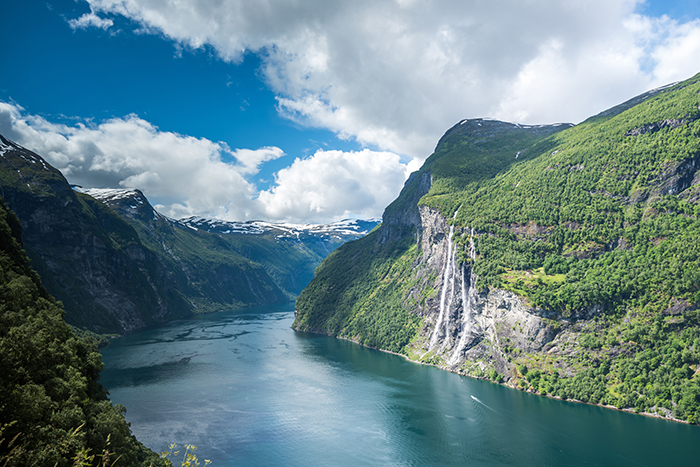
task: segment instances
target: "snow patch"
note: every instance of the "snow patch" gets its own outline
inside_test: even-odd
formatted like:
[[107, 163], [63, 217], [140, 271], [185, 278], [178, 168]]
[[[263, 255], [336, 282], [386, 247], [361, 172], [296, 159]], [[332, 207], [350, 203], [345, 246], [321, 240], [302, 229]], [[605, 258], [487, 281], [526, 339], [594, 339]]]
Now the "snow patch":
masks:
[[124, 199], [132, 197], [138, 196], [138, 194], [135, 190], [127, 189], [108, 189], [94, 188], [90, 188], [82, 191], [96, 199], [101, 200], [113, 200]]
[[0, 156], [4, 156], [8, 152], [12, 150], [17, 150], [20, 149], [16, 146], [10, 141], [3, 138], [0, 138]]
[[381, 220], [377, 218], [366, 220], [348, 219], [328, 224], [311, 224], [277, 223], [262, 221], [227, 221], [218, 219], [204, 218], [195, 216], [179, 220], [184, 224], [194, 226], [200, 229], [215, 233], [226, 234], [260, 235], [269, 232], [279, 232], [275, 238], [292, 238], [299, 239], [303, 235], [309, 235], [321, 237], [340, 236], [351, 236], [358, 237], [366, 235]]

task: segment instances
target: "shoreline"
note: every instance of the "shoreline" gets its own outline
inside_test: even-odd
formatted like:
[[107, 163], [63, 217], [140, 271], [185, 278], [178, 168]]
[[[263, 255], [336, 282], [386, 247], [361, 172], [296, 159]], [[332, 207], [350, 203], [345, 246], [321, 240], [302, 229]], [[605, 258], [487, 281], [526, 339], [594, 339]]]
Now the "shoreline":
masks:
[[576, 399], [563, 399], [558, 396], [536, 393], [530, 390], [526, 390], [506, 383], [499, 383], [484, 377], [478, 377], [462, 373], [458, 371], [440, 367], [436, 365], [411, 359], [406, 355], [383, 349], [373, 347], [362, 344], [355, 340], [347, 337], [336, 336], [326, 332], [303, 330], [299, 330], [292, 327], [295, 332], [304, 332], [349, 341], [366, 348], [401, 357], [405, 360], [412, 363], [421, 365], [430, 366], [456, 375], [473, 379], [485, 381], [519, 391], [528, 393], [539, 397], [543, 397], [564, 402], [571, 402], [581, 404], [589, 405], [631, 414], [644, 416], [661, 420], [693, 426], [699, 426], [671, 416], [663, 416], [657, 413], [641, 412], [635, 412], [634, 409], [628, 408], [621, 409], [614, 406], [581, 401]]

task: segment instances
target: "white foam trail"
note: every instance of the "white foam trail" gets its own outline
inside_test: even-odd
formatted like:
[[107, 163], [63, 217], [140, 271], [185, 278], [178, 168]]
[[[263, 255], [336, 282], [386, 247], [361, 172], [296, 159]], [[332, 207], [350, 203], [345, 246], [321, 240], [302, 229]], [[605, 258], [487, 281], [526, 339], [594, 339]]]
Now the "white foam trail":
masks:
[[452, 354], [448, 363], [452, 365], [457, 363], [466, 344], [466, 339], [470, 331], [471, 302], [467, 293], [465, 285], [465, 266], [463, 263], [461, 273], [461, 298], [463, 307], [462, 322], [460, 333], [459, 341]]
[[496, 411], [489, 406], [484, 403], [476, 397], [474, 395], [470, 395], [471, 398], [476, 402], [490, 410], [496, 412]]
[[455, 280], [454, 273], [457, 269], [456, 254], [456, 248], [454, 248], [450, 259], [451, 263], [451, 269], [452, 273], [450, 279], [450, 291], [448, 297], [448, 301], [446, 307], [445, 325], [444, 323], [445, 331], [444, 338], [439, 350], [439, 353], [441, 353], [447, 345], [449, 341], [450, 313], [454, 299], [455, 293]]

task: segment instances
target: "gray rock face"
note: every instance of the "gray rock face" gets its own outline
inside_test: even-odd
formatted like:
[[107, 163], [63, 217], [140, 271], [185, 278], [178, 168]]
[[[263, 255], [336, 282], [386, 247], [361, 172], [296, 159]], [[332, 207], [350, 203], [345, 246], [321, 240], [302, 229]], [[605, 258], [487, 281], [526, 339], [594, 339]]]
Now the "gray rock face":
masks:
[[384, 244], [401, 238], [408, 234], [420, 229], [422, 225], [422, 219], [419, 211], [418, 204], [421, 197], [428, 193], [432, 185], [432, 177], [430, 172], [414, 172], [405, 183], [400, 195], [384, 212], [382, 220], [382, 227], [378, 241], [379, 243]]
[[508, 352], [513, 349], [529, 352], [545, 351], [552, 348], [559, 335], [567, 332], [567, 323], [553, 322], [543, 310], [531, 307], [523, 299], [508, 291], [496, 289], [479, 291], [476, 286], [476, 277], [471, 270], [471, 262], [459, 264], [456, 258], [459, 249], [472, 249], [467, 254], [473, 259], [475, 254], [472, 241], [454, 242], [457, 237], [478, 235], [475, 231], [456, 231], [439, 212], [422, 205], [419, 209], [421, 221], [419, 232], [422, 255], [414, 266], [423, 280], [418, 289], [413, 291], [417, 297], [429, 287], [436, 292], [415, 310], [424, 320], [424, 326], [411, 352], [411, 358], [434, 364], [441, 368], [460, 373], [483, 374], [491, 367], [507, 378], [515, 374], [515, 366], [508, 361]]

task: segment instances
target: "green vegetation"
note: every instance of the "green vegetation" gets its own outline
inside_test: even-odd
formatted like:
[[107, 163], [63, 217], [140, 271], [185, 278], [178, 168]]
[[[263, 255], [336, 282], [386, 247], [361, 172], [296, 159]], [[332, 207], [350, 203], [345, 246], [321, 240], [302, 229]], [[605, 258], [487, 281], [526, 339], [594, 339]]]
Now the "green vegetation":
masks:
[[[295, 329], [314, 332], [328, 332], [334, 335], [348, 338], [367, 346], [397, 352], [402, 350], [419, 329], [420, 319], [407, 311], [403, 301], [406, 294], [416, 282], [411, 279], [411, 264], [417, 255], [417, 247], [408, 239], [391, 243], [388, 248], [376, 247], [377, 230], [365, 237], [345, 245], [332, 253], [329, 261], [324, 261], [316, 271], [316, 277], [297, 299], [296, 310], [302, 310], [294, 324]], [[308, 307], [315, 307], [328, 313], [305, 313]]]
[[[175, 444], [170, 444], [169, 451], [161, 452], [161, 458], [166, 459], [169, 463], [169, 465], [180, 467], [194, 467], [202, 465], [198, 458], [193, 452], [197, 449], [196, 446], [190, 445], [188, 444], [183, 446], [184, 451]], [[211, 464], [211, 460], [205, 459], [203, 466], [205, 467]], [[179, 457], [181, 453], [183, 456]]]
[[[492, 351], [508, 358], [510, 384], [544, 394], [674, 417], [700, 423], [700, 256], [700, 74], [673, 87], [602, 114], [571, 128], [527, 128], [479, 119], [458, 124], [446, 133], [432, 156], [385, 213], [385, 222], [408, 212], [423, 175], [432, 176], [432, 187], [418, 204], [436, 209], [454, 226], [458, 260], [473, 266], [481, 291], [493, 288], [510, 290], [547, 315], [557, 333], [567, 328], [576, 338], [542, 352], [529, 352], [510, 344]], [[347, 336], [360, 336], [359, 341], [377, 342], [375, 319], [386, 319], [394, 312], [407, 322], [425, 311], [427, 296], [434, 293], [434, 282], [418, 276], [424, 272], [413, 259], [422, 255], [414, 246], [418, 226], [406, 220], [402, 238], [387, 242], [382, 230], [396, 227], [383, 225], [376, 237], [342, 247], [319, 268], [319, 275], [299, 300], [297, 323], [314, 323], [306, 328]], [[443, 365], [441, 356], [407, 350], [405, 344], [414, 341], [422, 326], [416, 325], [412, 335], [399, 334], [381, 348], [401, 349], [412, 358]], [[509, 378], [484, 362], [485, 368], [466, 363], [472, 374], [498, 381]], [[357, 317], [362, 305], [380, 295], [390, 306], [363, 309], [372, 316]], [[477, 255], [474, 265], [466, 252], [472, 227]], [[391, 276], [402, 282], [395, 285], [383, 281]]]
[[135, 231], [139, 240], [150, 250], [155, 253], [170, 273], [170, 280], [177, 286], [177, 290], [192, 304], [195, 313], [204, 313], [276, 303], [283, 303], [293, 300], [313, 277], [313, 272], [328, 252], [347, 240], [337, 236], [321, 236], [302, 234], [298, 237], [285, 236], [281, 230], [270, 230], [260, 234], [235, 234], [195, 229], [156, 214], [142, 192], [135, 192], [131, 195], [105, 199], [103, 207], [122, 217]]
[[62, 308], [45, 290], [21, 247], [20, 225], [18, 220], [0, 199], [0, 356], [0, 466], [38, 466], [111, 465], [118, 460], [117, 466], [167, 465], [133, 437], [124, 418], [125, 407], [112, 405], [98, 380], [102, 366], [101, 357], [92, 339], [77, 337], [64, 321]]
[[[672, 414], [676, 418], [694, 423], [700, 423], [700, 385], [697, 377], [700, 360], [700, 314], [697, 309], [676, 315], [658, 314], [634, 318], [632, 322], [601, 326], [599, 333], [582, 334], [578, 340], [579, 348], [576, 354], [558, 361], [539, 355], [524, 355], [519, 358], [520, 386], [538, 393], [587, 402], [631, 409], [637, 412], [656, 413], [662, 415]], [[563, 368], [577, 368], [575, 374], [568, 376], [563, 375]]]
[[74, 326], [96, 332], [120, 333], [125, 331], [191, 315], [193, 307], [169, 281], [169, 272], [153, 253], [141, 243], [136, 231], [108, 207], [92, 198], [74, 192], [60, 172], [47, 164], [37, 155], [17, 145], [5, 143], [12, 147], [0, 159], [0, 188], [5, 201], [23, 222], [23, 245], [34, 269], [38, 272], [46, 289], [65, 306], [67, 321]]
[[[655, 304], [660, 311], [671, 297], [698, 302], [700, 285], [700, 248], [695, 240], [700, 232], [695, 186], [690, 187], [700, 158], [700, 115], [697, 79], [692, 79], [614, 117], [592, 119], [569, 130], [558, 133], [539, 144], [550, 146], [545, 153], [515, 165], [490, 179], [466, 185], [460, 191], [454, 190], [447, 201], [441, 193], [431, 193], [421, 202], [436, 207], [461, 206], [455, 224], [469, 226], [489, 235], [480, 235], [477, 240], [478, 261], [475, 267], [482, 286], [506, 287], [530, 298], [535, 305], [555, 310], [564, 316], [586, 307], [601, 304], [608, 309], [621, 307]], [[541, 268], [565, 275], [565, 281], [547, 281], [516, 291], [505, 270], [534, 270]], [[638, 135], [633, 131], [651, 124], [671, 120], [685, 123]]]
[[195, 231], [160, 217], [154, 221], [152, 211], [146, 220], [123, 215], [127, 222], [135, 229], [141, 242], [148, 248], [155, 253], [170, 273], [170, 280], [176, 285], [177, 289], [192, 305], [194, 313], [206, 313], [273, 303], [283, 303], [293, 299], [294, 295], [281, 287], [261, 264], [242, 255], [224, 237], [202, 231]]

